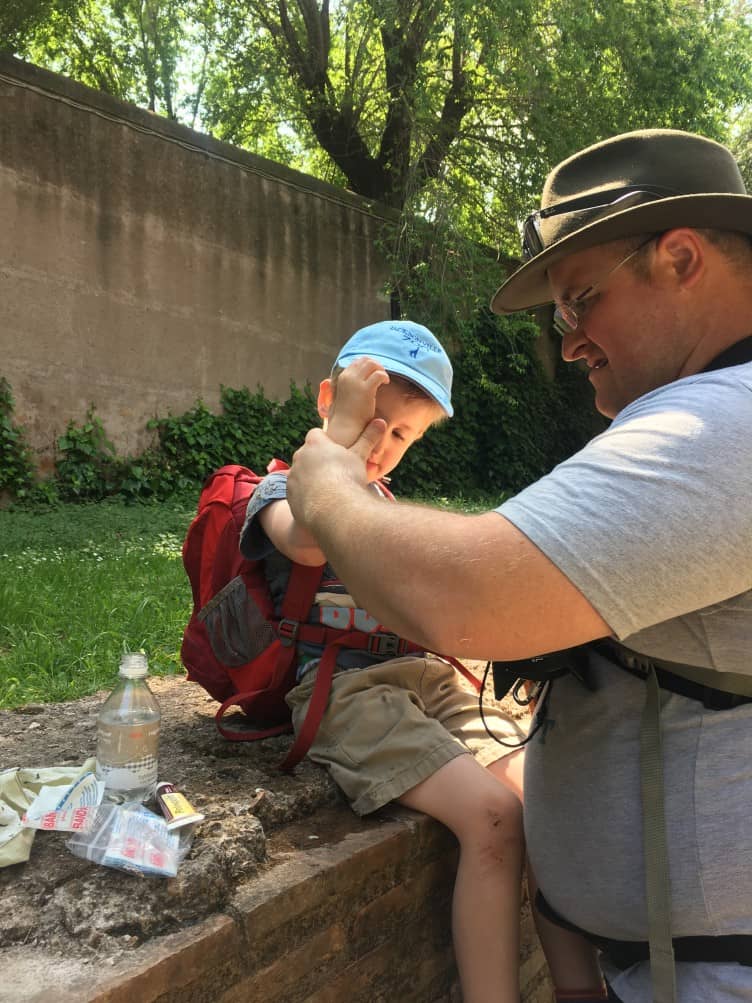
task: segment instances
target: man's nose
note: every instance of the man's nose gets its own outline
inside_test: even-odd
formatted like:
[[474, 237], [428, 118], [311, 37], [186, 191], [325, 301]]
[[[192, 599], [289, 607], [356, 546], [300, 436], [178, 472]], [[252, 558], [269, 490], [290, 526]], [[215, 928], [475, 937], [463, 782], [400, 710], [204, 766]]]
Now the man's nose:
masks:
[[582, 329], [578, 326], [575, 330], [566, 333], [562, 335], [561, 353], [562, 359], [567, 362], [573, 362], [585, 355], [588, 338], [583, 333]]

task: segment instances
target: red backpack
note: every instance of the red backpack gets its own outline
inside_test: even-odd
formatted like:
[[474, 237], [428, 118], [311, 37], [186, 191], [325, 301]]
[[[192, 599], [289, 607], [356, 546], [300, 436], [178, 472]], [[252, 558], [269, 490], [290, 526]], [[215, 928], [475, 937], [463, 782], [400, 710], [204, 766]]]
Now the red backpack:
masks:
[[[248, 560], [240, 553], [239, 542], [249, 499], [262, 477], [242, 466], [228, 464], [209, 476], [199, 496], [198, 512], [190, 526], [182, 549], [183, 561], [193, 592], [193, 611], [182, 638], [181, 658], [190, 680], [200, 683], [221, 704], [216, 713], [217, 727], [224, 737], [234, 740], [255, 740], [292, 731], [291, 715], [284, 696], [296, 683], [296, 645], [300, 640], [324, 647], [306, 719], [280, 768], [292, 769], [308, 751], [326, 707], [338, 647], [363, 648], [373, 653], [395, 656], [423, 649], [390, 633], [368, 633], [307, 622], [325, 566], [310, 567], [293, 563], [280, 617], [276, 615], [261, 561]], [[257, 730], [230, 731], [221, 723], [225, 712], [235, 704], [257, 725]], [[287, 464], [275, 459], [268, 466], [268, 472], [287, 471]]]

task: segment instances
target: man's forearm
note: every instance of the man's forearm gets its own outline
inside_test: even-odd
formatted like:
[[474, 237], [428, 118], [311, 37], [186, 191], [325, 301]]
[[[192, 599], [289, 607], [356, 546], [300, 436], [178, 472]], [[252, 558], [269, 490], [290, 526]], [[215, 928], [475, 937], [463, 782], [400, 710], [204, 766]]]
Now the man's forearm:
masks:
[[609, 627], [579, 591], [522, 532], [496, 512], [467, 516], [405, 503], [385, 503], [366, 489], [363, 459], [379, 429], [374, 424], [350, 451], [333, 444], [318, 430], [312, 431], [295, 457], [288, 480], [288, 500], [296, 519], [313, 533], [330, 562], [359, 604], [392, 630], [430, 650], [469, 657], [515, 659], [576, 645], [610, 633]]
[[386, 505], [353, 485], [340, 491], [336, 507], [318, 510], [310, 527], [337, 572], [359, 604], [395, 632], [433, 651], [476, 658], [521, 658], [579, 643], [609, 633], [607, 626], [571, 584], [517, 529], [496, 513], [467, 516], [404, 503]]

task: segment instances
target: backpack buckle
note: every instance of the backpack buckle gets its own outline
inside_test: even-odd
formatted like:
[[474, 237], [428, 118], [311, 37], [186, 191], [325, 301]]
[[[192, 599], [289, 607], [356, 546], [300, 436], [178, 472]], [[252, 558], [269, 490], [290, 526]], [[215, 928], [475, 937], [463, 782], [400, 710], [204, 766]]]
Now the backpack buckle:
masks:
[[300, 625], [299, 621], [288, 619], [281, 619], [277, 627], [277, 632], [283, 646], [288, 647], [295, 644], [298, 636]]
[[367, 651], [371, 654], [384, 655], [390, 657], [394, 657], [402, 653], [402, 640], [398, 635], [390, 633], [375, 633], [369, 635]]

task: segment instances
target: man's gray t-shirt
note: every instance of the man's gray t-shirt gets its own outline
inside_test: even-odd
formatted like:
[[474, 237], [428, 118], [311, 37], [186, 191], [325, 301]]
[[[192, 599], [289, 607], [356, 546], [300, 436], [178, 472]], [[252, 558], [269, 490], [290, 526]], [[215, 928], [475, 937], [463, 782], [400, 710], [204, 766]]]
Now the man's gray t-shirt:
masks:
[[[639, 398], [620, 413], [607, 431], [549, 474], [497, 510], [522, 531], [576, 585], [626, 645], [647, 655], [734, 672], [752, 672], [752, 363], [682, 379]], [[570, 676], [553, 683], [546, 724], [527, 749], [525, 774], [526, 834], [533, 868], [543, 893], [555, 909], [582, 928], [615, 939], [647, 940], [639, 778], [639, 729], [645, 694], [644, 683], [597, 656], [592, 658], [597, 690], [592, 694]], [[662, 690], [662, 726], [674, 936], [752, 934], [752, 703], [724, 711], [707, 710], [701, 703]], [[752, 966], [678, 964], [678, 986], [681, 1003], [752, 1000]], [[647, 965], [608, 975], [623, 1003], [641, 1003], [651, 998]]]

